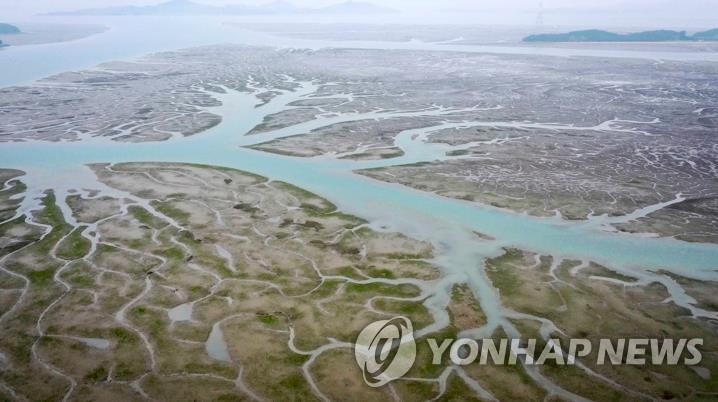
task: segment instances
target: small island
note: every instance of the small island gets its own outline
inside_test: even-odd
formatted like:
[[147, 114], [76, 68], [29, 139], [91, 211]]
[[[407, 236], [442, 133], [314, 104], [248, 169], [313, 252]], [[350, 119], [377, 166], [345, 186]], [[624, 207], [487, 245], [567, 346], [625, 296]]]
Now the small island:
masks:
[[13, 25], [5, 23], [0, 23], [0, 34], [17, 34], [21, 33], [20, 29]]
[[695, 33], [692, 37], [694, 40], [705, 41], [718, 41], [718, 28], [714, 29], [712, 29], [707, 31]]
[[6, 23], [0, 23], [0, 41], [3, 41], [1, 46], [9, 46], [13, 47], [17, 46], [34, 45], [61, 42], [76, 40], [104, 32], [109, 28], [104, 26], [95, 24], [44, 22], [22, 23], [22, 30], [16, 26]]
[[692, 41], [718, 41], [718, 28], [689, 35], [685, 31], [663, 30], [656, 30], [622, 34], [596, 29], [575, 31], [567, 33], [543, 34], [530, 35], [523, 39], [524, 42], [659, 42]]

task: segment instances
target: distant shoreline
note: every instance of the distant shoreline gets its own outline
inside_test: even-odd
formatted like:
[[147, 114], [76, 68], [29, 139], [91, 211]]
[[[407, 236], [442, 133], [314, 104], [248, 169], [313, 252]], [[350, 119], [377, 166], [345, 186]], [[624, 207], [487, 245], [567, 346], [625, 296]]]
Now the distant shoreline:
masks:
[[367, 2], [350, 0], [344, 2], [323, 7], [311, 8], [298, 7], [291, 4], [278, 1], [262, 5], [256, 6], [238, 4], [218, 6], [196, 3], [190, 0], [169, 0], [158, 4], [141, 6], [123, 5], [100, 8], [93, 8], [70, 11], [61, 11], [42, 14], [49, 16], [140, 16], [144, 15], [153, 16], [173, 16], [186, 15], [190, 16], [205, 15], [251, 15], [271, 15], [336, 14], [389, 14], [396, 13], [396, 10]]
[[0, 34], [0, 48], [67, 42], [82, 39], [108, 31], [109, 27], [97, 24], [77, 24], [55, 23], [30, 23], [26, 24], [18, 24], [21, 29], [21, 33], [7, 34]]
[[566, 33], [559, 33], [537, 34], [528, 36], [523, 39], [523, 42], [528, 42], [553, 43], [560, 42], [564, 43], [569, 42], [573, 43], [578, 42], [620, 42], [624, 43], [647, 42], [707, 42], [718, 41], [718, 28], [710, 30], [699, 32], [689, 35], [685, 31], [663, 30], [644, 31], [640, 32], [621, 34], [597, 29], [574, 31]]

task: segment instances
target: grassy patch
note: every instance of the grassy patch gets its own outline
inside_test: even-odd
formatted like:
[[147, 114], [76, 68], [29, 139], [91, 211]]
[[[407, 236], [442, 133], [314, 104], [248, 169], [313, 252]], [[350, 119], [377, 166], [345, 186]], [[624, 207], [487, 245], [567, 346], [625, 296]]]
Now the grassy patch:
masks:
[[82, 258], [89, 253], [91, 247], [91, 243], [89, 240], [82, 236], [82, 232], [86, 229], [86, 226], [80, 226], [73, 230], [63, 241], [57, 249], [57, 256], [66, 260], [74, 260]]
[[127, 329], [117, 327], [119, 328], [114, 328], [110, 330], [111, 337], [121, 344], [134, 344], [137, 340], [135, 335]]
[[171, 248], [164, 249], [157, 251], [157, 255], [158, 254], [169, 259], [176, 260], [184, 260], [185, 256], [184, 251], [181, 249], [177, 247], [169, 247]]
[[389, 295], [410, 297], [414, 297], [420, 295], [420, 290], [415, 286], [406, 284], [398, 285], [391, 285], [379, 283], [370, 283], [364, 284], [350, 283], [346, 285], [346, 293], [371, 293]]
[[73, 287], [86, 289], [95, 287], [95, 278], [91, 271], [87, 267], [81, 266], [75, 266], [63, 272], [63, 279], [70, 283]]
[[29, 272], [27, 276], [31, 283], [36, 286], [46, 286], [52, 283], [55, 271], [55, 268], [49, 268], [42, 270], [37, 270]]
[[145, 209], [139, 206], [129, 206], [128, 211], [136, 220], [145, 225], [151, 227], [155, 228], [159, 228], [163, 226], [163, 223]]
[[185, 211], [182, 210], [174, 206], [169, 202], [163, 201], [155, 201], [151, 204], [158, 211], [166, 216], [171, 218], [178, 222], [183, 223], [187, 223], [191, 215]]
[[366, 271], [369, 276], [370, 276], [374, 278], [395, 279], [395, 275], [392, 271], [388, 269], [374, 268], [370, 268]]
[[108, 376], [108, 371], [102, 366], [101, 366], [88, 373], [85, 377], [85, 379], [91, 382], [98, 382], [106, 380]]
[[71, 226], [65, 222], [60, 208], [56, 205], [54, 193], [50, 192], [42, 199], [43, 210], [36, 216], [36, 220], [40, 223], [49, 225], [53, 228], [49, 234], [36, 244], [37, 251], [48, 255], [56, 243], [71, 230]]
[[521, 285], [521, 280], [515, 271], [514, 267], [509, 264], [511, 262], [521, 258], [521, 253], [517, 250], [510, 249], [503, 255], [488, 261], [486, 269], [487, 274], [493, 285], [500, 290], [502, 296], [509, 296], [515, 292]]
[[271, 314], [257, 314], [257, 317], [259, 321], [266, 325], [274, 325], [278, 323], [279, 319], [275, 316]]

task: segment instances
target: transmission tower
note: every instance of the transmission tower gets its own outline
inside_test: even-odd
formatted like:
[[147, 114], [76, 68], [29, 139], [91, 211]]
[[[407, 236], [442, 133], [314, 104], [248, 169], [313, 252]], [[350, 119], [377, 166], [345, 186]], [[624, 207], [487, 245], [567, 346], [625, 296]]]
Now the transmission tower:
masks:
[[540, 1], [539, 4], [538, 11], [536, 19], [536, 27], [538, 30], [542, 30], [544, 26], [544, 12], [543, 1]]

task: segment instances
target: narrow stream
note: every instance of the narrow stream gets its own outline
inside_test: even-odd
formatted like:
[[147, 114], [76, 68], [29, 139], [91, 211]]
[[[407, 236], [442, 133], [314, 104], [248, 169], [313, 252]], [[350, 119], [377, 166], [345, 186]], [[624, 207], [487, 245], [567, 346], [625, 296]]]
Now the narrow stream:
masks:
[[[559, 258], [598, 262], [646, 281], [655, 280], [665, 284], [676, 303], [687, 307], [696, 315], [715, 316], [690, 305], [691, 300], [675, 282], [653, 271], [664, 269], [694, 278], [718, 280], [718, 246], [636, 236], [608, 232], [594, 222], [569, 222], [554, 218], [538, 218], [473, 203], [450, 199], [396, 185], [384, 183], [353, 173], [355, 169], [443, 159], [447, 146], [425, 143], [426, 134], [436, 127], [414, 130], [400, 134], [394, 141], [406, 154], [396, 159], [363, 162], [336, 159], [329, 156], [302, 158], [277, 155], [253, 150], [243, 147], [272, 139], [305, 133], [328, 124], [367, 118], [388, 118], [411, 115], [422, 116], [440, 114], [447, 111], [439, 109], [413, 113], [392, 112], [350, 113], [316, 120], [262, 134], [245, 135], [268, 115], [289, 108], [289, 103], [312, 95], [318, 87], [312, 83], [302, 83], [296, 91], [283, 93], [261, 107], [255, 107], [259, 100], [253, 94], [233, 92], [218, 96], [223, 106], [207, 109], [223, 116], [223, 122], [215, 128], [187, 138], [176, 138], [163, 142], [137, 143], [118, 143], [106, 138], [88, 138], [81, 141], [57, 143], [34, 141], [0, 144], [1, 167], [21, 169], [28, 173], [20, 179], [29, 187], [19, 212], [24, 213], [37, 209], [42, 192], [51, 188], [59, 195], [82, 189], [106, 189], [85, 165], [92, 163], [151, 162], [184, 162], [230, 167], [285, 181], [314, 192], [338, 205], [341, 210], [368, 219], [375, 230], [400, 232], [412, 237], [431, 242], [436, 248], [435, 264], [442, 270], [443, 279], [424, 304], [434, 313], [437, 323], [420, 331], [419, 336], [448, 325], [448, 317], [440, 312], [447, 303], [453, 283], [464, 282], [470, 286], [487, 316], [488, 324], [472, 332], [473, 336], [488, 336], [496, 327], [503, 327], [511, 337], [518, 333], [509, 320], [510, 316], [483, 272], [484, 259], [502, 254], [503, 247], [516, 247]], [[219, 326], [215, 324], [207, 344], [207, 351], [214, 359], [230, 361]], [[527, 372], [543, 387], [558, 395], [564, 392], [542, 377], [538, 371], [527, 367]], [[191, 306], [171, 311], [173, 321], [191, 320]], [[512, 126], [524, 126], [511, 122], [487, 122], [478, 124]], [[497, 240], [481, 240], [473, 231], [491, 236]], [[610, 121], [601, 126], [610, 130]], [[565, 129], [582, 129], [555, 125]]]
[[[481, 271], [484, 258], [501, 254], [501, 248], [512, 246], [558, 257], [597, 262], [637, 276], [656, 276], [651, 271], [664, 269], [694, 278], [718, 280], [718, 246], [611, 233], [590, 222], [579, 223], [563, 221], [558, 218], [538, 218], [413, 190], [403, 186], [384, 183], [352, 173], [354, 169], [436, 159], [444, 148], [422, 142], [420, 134], [413, 142], [400, 134], [396, 141], [406, 154], [397, 160], [356, 162], [325, 157], [303, 158], [276, 155], [239, 147], [299, 133], [306, 133], [309, 129], [340, 121], [342, 117], [320, 118], [312, 122], [251, 136], [244, 135], [268, 115], [287, 108], [289, 103], [314, 93], [315, 84], [305, 83], [297, 91], [284, 93], [262, 107], [255, 108], [257, 100], [252, 94], [233, 92], [220, 96], [223, 105], [211, 110], [224, 116], [223, 122], [212, 130], [190, 137], [150, 143], [119, 143], [105, 139], [94, 138], [76, 142], [58, 143], [34, 141], [0, 144], [0, 159], [4, 168], [16, 168], [28, 172], [22, 179], [28, 186], [28, 195], [21, 208], [23, 213], [38, 207], [37, 199], [44, 190], [52, 188], [59, 194], [82, 188], [103, 188], [85, 164], [150, 161], [197, 163], [230, 167], [264, 175], [272, 179], [285, 181], [317, 193], [335, 203], [343, 210], [370, 220], [376, 229], [401, 232], [416, 238], [432, 242], [437, 247], [437, 260], [446, 272], [469, 280], [491, 315], [500, 312], [498, 303], [485, 298], [491, 291]], [[496, 241], [480, 241], [473, 231], [490, 235]], [[363, 119], [363, 115], [347, 114], [343, 120]], [[402, 113], [384, 112], [381, 117], [390, 118]]]

